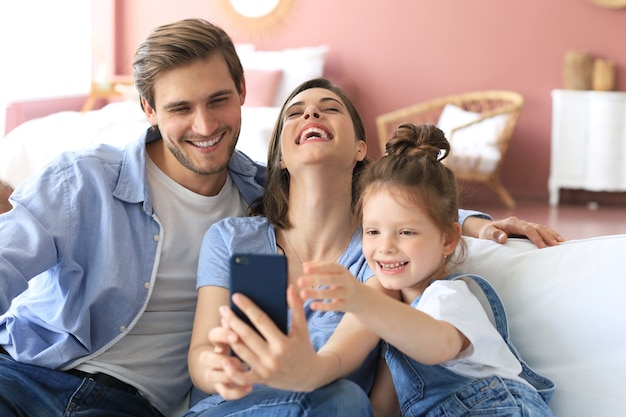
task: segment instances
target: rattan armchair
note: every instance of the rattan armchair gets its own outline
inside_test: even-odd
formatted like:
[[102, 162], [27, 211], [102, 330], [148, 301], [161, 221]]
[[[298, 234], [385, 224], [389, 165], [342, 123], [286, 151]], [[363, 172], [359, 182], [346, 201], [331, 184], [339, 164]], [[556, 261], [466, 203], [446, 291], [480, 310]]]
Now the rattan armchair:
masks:
[[[504, 157], [524, 102], [523, 97], [517, 92], [498, 90], [490, 90], [458, 94], [437, 98], [380, 115], [376, 119], [377, 130], [383, 156], [385, 144], [395, 129], [404, 122], [437, 124], [442, 128], [451, 144], [451, 154], [444, 162], [452, 169], [459, 180], [485, 183], [498, 193], [499, 197], [508, 208], [514, 208], [516, 203], [501, 182], [500, 173]], [[448, 132], [440, 124], [442, 113], [449, 103], [467, 114], [474, 114], [474, 120], [450, 127]], [[488, 143], [475, 136], [482, 134], [487, 123], [498, 122], [497, 130], [491, 130], [493, 137]]]

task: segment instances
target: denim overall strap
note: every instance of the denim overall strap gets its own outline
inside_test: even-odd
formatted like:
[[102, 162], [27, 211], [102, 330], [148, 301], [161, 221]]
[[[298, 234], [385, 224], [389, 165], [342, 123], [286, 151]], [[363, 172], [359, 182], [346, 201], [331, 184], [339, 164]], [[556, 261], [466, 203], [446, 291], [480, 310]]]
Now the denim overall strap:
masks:
[[510, 340], [509, 335], [508, 322], [504, 306], [499, 296], [491, 284], [483, 278], [475, 274], [457, 273], [449, 276], [445, 279], [452, 280], [463, 280], [467, 285], [470, 290], [478, 299], [490, 320], [507, 344], [510, 350], [520, 362], [522, 367], [522, 373], [519, 375], [526, 380], [539, 391], [538, 392], [548, 404], [553, 396], [555, 388], [554, 382], [532, 370], [524, 361]]
[[490, 283], [480, 276], [472, 274], [456, 273], [447, 277], [448, 280], [461, 280], [465, 282], [472, 293], [478, 299], [493, 325], [498, 331], [504, 340], [508, 342], [509, 336], [508, 323], [504, 307], [500, 299], [495, 290]]

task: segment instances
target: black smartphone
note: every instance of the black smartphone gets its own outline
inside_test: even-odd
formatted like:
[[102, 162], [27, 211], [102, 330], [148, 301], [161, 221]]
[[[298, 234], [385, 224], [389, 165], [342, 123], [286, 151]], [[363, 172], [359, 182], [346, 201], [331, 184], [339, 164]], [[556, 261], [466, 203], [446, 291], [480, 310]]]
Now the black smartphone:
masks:
[[[262, 310], [266, 313], [283, 333], [288, 334], [288, 309], [286, 297], [287, 279], [287, 265], [285, 256], [276, 254], [232, 254], [230, 264], [230, 295], [238, 292], [247, 296]], [[258, 331], [243, 312], [233, 304], [231, 297], [230, 306], [236, 315], [253, 328]]]

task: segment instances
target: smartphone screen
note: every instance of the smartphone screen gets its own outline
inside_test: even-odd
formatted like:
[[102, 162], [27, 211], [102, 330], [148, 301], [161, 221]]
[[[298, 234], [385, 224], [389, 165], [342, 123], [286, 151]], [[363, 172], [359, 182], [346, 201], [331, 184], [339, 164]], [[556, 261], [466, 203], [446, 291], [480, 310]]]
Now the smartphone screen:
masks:
[[[235, 254], [231, 256], [230, 269], [230, 294], [238, 292], [247, 296], [262, 310], [266, 313], [283, 333], [288, 334], [288, 310], [286, 297], [287, 279], [287, 265], [285, 256], [276, 254]], [[252, 328], [256, 329], [242, 311], [233, 304], [231, 299], [230, 306], [233, 311]]]

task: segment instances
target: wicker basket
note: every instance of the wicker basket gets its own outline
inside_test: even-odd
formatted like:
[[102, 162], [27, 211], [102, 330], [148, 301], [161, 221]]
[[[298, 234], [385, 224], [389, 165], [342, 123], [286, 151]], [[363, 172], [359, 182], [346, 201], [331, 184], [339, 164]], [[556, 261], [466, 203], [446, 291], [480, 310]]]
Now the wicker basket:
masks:
[[565, 89], [578, 90], [591, 90], [592, 85], [593, 59], [589, 53], [582, 51], [570, 51], [566, 53], [563, 64], [563, 84]]

